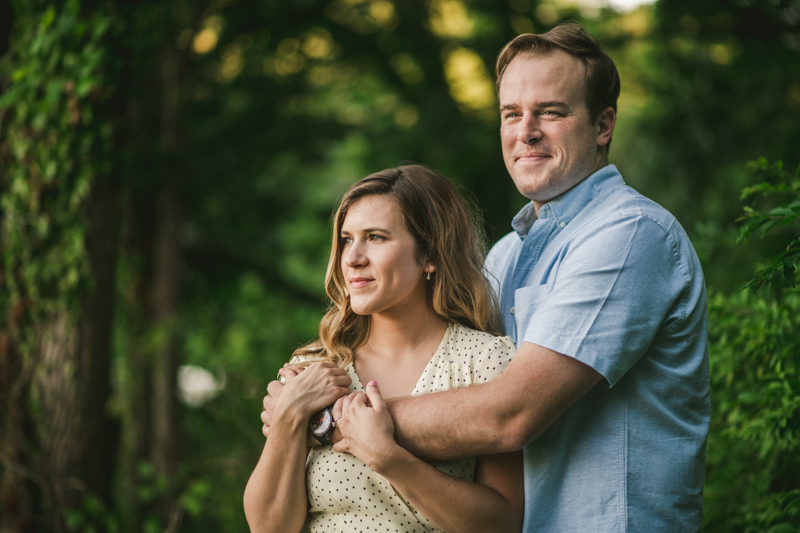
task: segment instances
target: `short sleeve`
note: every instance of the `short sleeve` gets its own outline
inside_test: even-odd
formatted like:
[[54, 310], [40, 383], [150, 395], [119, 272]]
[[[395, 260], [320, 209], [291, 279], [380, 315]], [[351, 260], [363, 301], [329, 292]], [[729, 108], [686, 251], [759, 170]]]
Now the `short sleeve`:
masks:
[[587, 229], [573, 239], [562, 255], [557, 277], [552, 286], [540, 291], [530, 313], [530, 319], [522, 341], [533, 343], [572, 357], [592, 367], [606, 378], [612, 387], [646, 351], [669, 314], [675, 312], [688, 283], [682, 267], [673, 231], [675, 224], [666, 227], [645, 216], [621, 216], [599, 227]]
[[472, 379], [473, 384], [488, 382], [497, 377], [507, 367], [516, 351], [516, 345], [510, 337], [496, 337], [486, 335], [487, 339], [484, 346], [473, 357], [473, 365], [471, 369]]

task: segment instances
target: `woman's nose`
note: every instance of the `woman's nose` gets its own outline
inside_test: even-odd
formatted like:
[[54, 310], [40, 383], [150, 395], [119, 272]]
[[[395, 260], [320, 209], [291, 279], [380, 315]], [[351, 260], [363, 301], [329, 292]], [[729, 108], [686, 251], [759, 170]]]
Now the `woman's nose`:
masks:
[[343, 252], [343, 260], [346, 266], [350, 268], [353, 268], [365, 266], [368, 262], [363, 244], [359, 241], [355, 241], [345, 248]]

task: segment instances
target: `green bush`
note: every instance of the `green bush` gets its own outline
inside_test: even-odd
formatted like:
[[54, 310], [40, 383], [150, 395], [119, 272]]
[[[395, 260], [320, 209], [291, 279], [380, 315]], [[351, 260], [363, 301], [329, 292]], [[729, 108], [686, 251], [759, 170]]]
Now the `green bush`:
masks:
[[752, 164], [762, 178], [758, 184], [743, 190], [742, 199], [756, 200], [757, 205], [745, 207], [740, 241], [755, 233], [784, 233], [789, 245], [756, 272], [743, 291], [730, 296], [712, 292], [709, 301], [709, 330], [712, 400], [712, 420], [707, 449], [707, 468], [705, 494], [705, 531], [724, 532], [797, 532], [800, 527], [800, 294], [797, 290], [797, 264], [800, 257], [800, 232], [797, 227], [800, 216], [800, 167], [793, 173], [787, 172], [779, 161], [772, 165], [763, 159]]

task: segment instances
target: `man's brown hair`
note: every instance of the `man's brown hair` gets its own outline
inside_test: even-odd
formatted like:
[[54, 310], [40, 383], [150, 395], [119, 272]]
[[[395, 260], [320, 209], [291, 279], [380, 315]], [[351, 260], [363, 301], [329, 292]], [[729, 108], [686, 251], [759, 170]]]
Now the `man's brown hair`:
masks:
[[557, 50], [561, 50], [580, 60], [586, 68], [586, 103], [592, 123], [596, 121], [602, 111], [609, 107], [617, 112], [617, 102], [620, 92], [620, 78], [613, 60], [604, 52], [596, 39], [592, 36], [577, 22], [567, 21], [542, 34], [521, 34], [507, 44], [499, 54], [496, 66], [496, 87], [498, 94], [504, 72], [513, 59], [519, 54], [530, 55], [547, 54]]

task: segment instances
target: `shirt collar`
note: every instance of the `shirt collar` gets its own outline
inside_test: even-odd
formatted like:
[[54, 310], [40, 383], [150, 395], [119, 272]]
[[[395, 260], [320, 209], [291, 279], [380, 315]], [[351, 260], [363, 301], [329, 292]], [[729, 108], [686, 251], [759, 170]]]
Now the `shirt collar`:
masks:
[[524, 206], [513, 219], [511, 225], [521, 239], [525, 238], [536, 220], [554, 219], [558, 227], [563, 228], [594, 199], [603, 196], [609, 189], [625, 183], [615, 165], [607, 165], [594, 173], [563, 194], [542, 206], [537, 217], [532, 201]]

